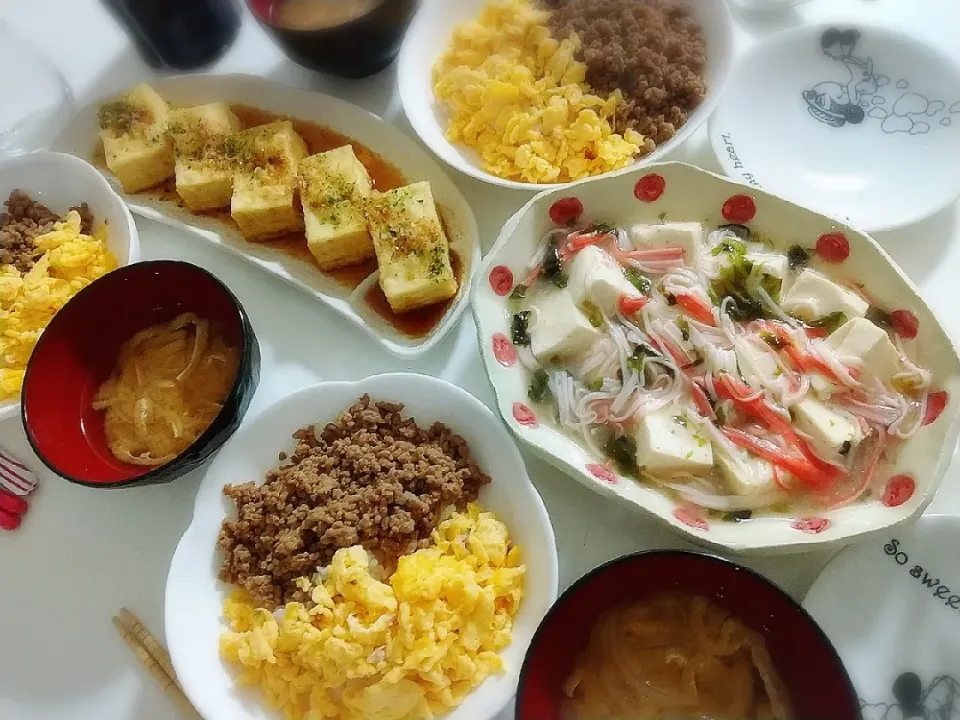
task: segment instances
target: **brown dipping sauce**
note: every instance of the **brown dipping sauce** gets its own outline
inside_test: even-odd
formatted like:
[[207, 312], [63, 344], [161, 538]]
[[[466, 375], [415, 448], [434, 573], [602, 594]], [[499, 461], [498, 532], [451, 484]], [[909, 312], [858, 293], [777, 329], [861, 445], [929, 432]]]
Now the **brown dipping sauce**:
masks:
[[[289, 119], [307, 146], [308, 154], [316, 154], [351, 144], [357, 157], [369, 173], [374, 189], [382, 192], [404, 186], [408, 182], [398, 169], [365, 146], [327, 127], [244, 105], [231, 105], [231, 109], [239, 119], [242, 130], [281, 119]], [[403, 335], [414, 338], [425, 336], [438, 324], [456, 297], [444, 302], [399, 314], [392, 311], [378, 283], [374, 283], [364, 296], [364, 300], [377, 314]], [[317, 267], [307, 245], [303, 231], [257, 242]], [[324, 273], [352, 291], [377, 270], [376, 259], [371, 259], [363, 263]], [[139, 193], [184, 207], [183, 201], [176, 191], [175, 178], [170, 178], [161, 185]], [[216, 219], [233, 228], [237, 227], [230, 214], [228, 207], [195, 214]], [[459, 257], [451, 248], [450, 259], [459, 286], [462, 280], [463, 268]], [[99, 143], [94, 160], [96, 166], [106, 168], [102, 147]], [[438, 209], [448, 240], [451, 236], [446, 221]]]
[[348, 23], [370, 14], [383, 0], [281, 0], [273, 6], [270, 20], [277, 26], [292, 30], [316, 30], [330, 28]]
[[[364, 298], [367, 303], [375, 312], [403, 334], [410, 337], [422, 337], [429, 333], [440, 321], [456, 297], [446, 301], [416, 309], [400, 314], [394, 313], [390, 307], [386, 297], [378, 283], [374, 283], [366, 292]], [[455, 252], [451, 251], [450, 258], [453, 272], [459, 288], [462, 280], [463, 270], [461, 260]]]

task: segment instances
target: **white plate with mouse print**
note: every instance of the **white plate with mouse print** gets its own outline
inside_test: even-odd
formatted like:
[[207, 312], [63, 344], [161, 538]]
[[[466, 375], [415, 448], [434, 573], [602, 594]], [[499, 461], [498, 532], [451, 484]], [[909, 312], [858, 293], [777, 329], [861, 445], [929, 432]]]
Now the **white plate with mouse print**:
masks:
[[891, 531], [842, 552], [826, 568], [807, 595], [803, 605], [828, 635], [846, 666], [859, 695], [864, 720], [957, 720], [960, 716], [960, 566], [956, 559], [956, 549], [960, 543], [960, 518], [930, 514], [909, 528]]
[[789, 199], [866, 230], [883, 230], [911, 224], [944, 209], [960, 195], [960, 173], [956, 172], [955, 159], [960, 153], [960, 67], [954, 60], [898, 30], [856, 24], [804, 26], [778, 33], [755, 45], [737, 65], [709, 125], [712, 146], [726, 174], [743, 182]]

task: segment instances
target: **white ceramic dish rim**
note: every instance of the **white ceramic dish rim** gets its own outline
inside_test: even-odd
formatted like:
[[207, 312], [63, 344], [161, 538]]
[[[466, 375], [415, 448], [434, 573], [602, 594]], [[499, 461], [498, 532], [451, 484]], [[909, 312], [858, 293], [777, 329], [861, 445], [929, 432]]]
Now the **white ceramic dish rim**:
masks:
[[[41, 164], [48, 164], [54, 167], [64, 165], [88, 176], [91, 182], [103, 192], [104, 202], [113, 205], [115, 210], [124, 220], [127, 239], [125, 257], [117, 253], [119, 247], [116, 243], [116, 232], [107, 234], [107, 244], [117, 256], [119, 266], [129, 265], [140, 261], [140, 248], [138, 230], [131, 214], [123, 200], [114, 190], [102, 175], [93, 166], [81, 159], [66, 153], [43, 151], [36, 151], [7, 159], [0, 162], [0, 176], [26, 166]], [[21, 403], [19, 399], [0, 403], [0, 421], [19, 416]], [[42, 189], [23, 187], [36, 200], [43, 202]], [[77, 197], [76, 202], [94, 203], [91, 198]], [[60, 182], [58, 174], [51, 182]], [[100, 216], [96, 219], [102, 221], [104, 217]]]
[[[482, 256], [478, 224], [469, 203], [434, 158], [406, 134], [373, 113], [341, 99], [307, 89], [292, 87], [253, 75], [238, 73], [221, 75], [203, 74], [169, 76], [150, 83], [164, 97], [179, 96], [236, 102], [323, 125], [366, 146], [397, 167], [409, 182], [429, 180], [445, 221], [451, 226], [452, 244], [465, 266], [457, 296], [435, 328], [421, 339], [404, 336], [378, 318], [373, 310], [364, 307], [362, 297], [355, 303], [351, 296], [361, 296], [365, 290], [337, 291], [336, 281], [322, 274], [319, 269], [298, 261], [291, 265], [301, 277], [292, 274], [281, 262], [291, 256], [271, 249], [268, 242], [255, 243], [243, 240], [238, 232], [145, 195], [126, 195], [111, 174], [102, 171], [108, 182], [134, 213], [198, 236], [306, 292], [354, 324], [389, 351], [399, 357], [415, 358], [431, 350], [455, 327], [467, 305], [472, 278]], [[52, 145], [54, 149], [82, 157], [90, 155], [96, 145], [96, 114], [98, 105], [116, 95], [112, 93], [84, 105]], [[338, 118], [333, 125], [325, 112]], [[357, 288], [367, 288], [370, 278]], [[276, 100], [257, 102], [258, 97]]]
[[[933, 586], [923, 600], [915, 602], [908, 578], [914, 579], [908, 572], [918, 559], [912, 549], [910, 564], [895, 562], [892, 555], [907, 555], [885, 545], [884, 550], [889, 560], [903, 571], [902, 584], [894, 582], [884, 586], [887, 591], [882, 598], [867, 594], [852, 598], [850, 602], [857, 603], [875, 620], [895, 619], [894, 629], [884, 624], [885, 632], [893, 632], [895, 636], [909, 636], [912, 641], [905, 654], [915, 660], [923, 658], [924, 640], [932, 640], [929, 633], [918, 633], [915, 625], [927, 625], [925, 613], [933, 611], [935, 618], [940, 609], [934, 606], [944, 604], [947, 597], [933, 594], [948, 585], [945, 578]], [[826, 633], [826, 626], [837, 627], [836, 617], [850, 619], [848, 608], [841, 609], [836, 600], [843, 588], [840, 572], [854, 572], [854, 578], [864, 578], [863, 573], [853, 562], [867, 549], [862, 543], [844, 548], [829, 560], [807, 591], [801, 603], [803, 608]], [[889, 643], [880, 643], [881, 651], [872, 644], [870, 656], [875, 662], [863, 663], [865, 653], [856, 651], [860, 646], [861, 638], [853, 631], [840, 636], [828, 636], [841, 658], [847, 660], [846, 666], [852, 682], [855, 677], [876, 677], [879, 666], [893, 672], [909, 667], [909, 660], [897, 656], [895, 660], [889, 656]], [[946, 530], [955, 536], [960, 535], [960, 517], [941, 513], [928, 513], [917, 519], [908, 532], [915, 539], [923, 534]], [[936, 642], [941, 648], [950, 646], [940, 643], [949, 642], [952, 634], [946, 629], [936, 636]], [[854, 686], [858, 693], [864, 693], [867, 688]], [[940, 629], [946, 626], [934, 622], [929, 624]], [[905, 543], [902, 537], [889, 539]], [[902, 608], [908, 610], [904, 613], [892, 612]], [[951, 597], [957, 591], [953, 588], [949, 593]], [[852, 660], [851, 654], [861, 661]], [[870, 669], [869, 673], [863, 671], [865, 667]]]
[[[918, 490], [911, 501], [911, 511], [883, 524], [855, 529], [829, 536], [796, 532], [788, 542], [773, 543], [756, 538], [720, 541], [695, 531], [675, 518], [620, 496], [609, 484], [601, 482], [585, 471], [583, 464], [575, 465], [560, 457], [548, 446], [553, 445], [575, 448], [589, 460], [590, 456], [576, 442], [564, 437], [555, 442], [550, 438], [545, 442], [536, 434], [537, 430], [523, 426], [512, 415], [512, 399], [491, 376], [503, 369], [495, 358], [488, 338], [493, 332], [487, 319], [501, 313], [499, 309], [488, 311], [483, 306], [492, 303], [480, 295], [486, 293], [487, 278], [491, 268], [501, 262], [500, 253], [510, 242], [522, 218], [544, 199], [576, 193], [578, 187], [595, 183], [623, 182], [622, 173], [618, 176], [585, 179], [570, 185], [542, 192], [532, 198], [506, 222], [478, 272], [471, 299], [481, 356], [486, 374], [496, 397], [498, 410], [512, 433], [544, 459], [594, 491], [617, 500], [633, 510], [650, 516], [680, 531], [690, 540], [715, 550], [756, 554], [796, 552], [830, 546], [839, 546], [907, 523], [919, 517], [932, 500], [945, 475], [960, 433], [960, 413], [954, 409], [935, 463], [927, 471], [932, 477], [922, 493]], [[955, 365], [960, 364], [960, 354], [936, 314], [922, 298], [917, 287], [879, 244], [867, 234], [856, 230], [839, 220], [801, 206], [775, 194], [742, 185], [734, 180], [686, 163], [666, 162], [635, 169], [630, 174], [636, 176], [672, 168], [701, 175], [724, 184], [734, 194], [749, 193], [756, 197], [776, 200], [819, 219], [823, 223], [863, 240], [901, 280], [912, 294], [913, 305], [923, 307], [936, 324], [940, 337], [950, 348]], [[943, 412], [941, 423], [950, 415], [948, 410]]]
[[[815, 37], [838, 22], [823, 22], [811, 25], [805, 25], [784, 29], [762, 39], [750, 47], [738, 60], [727, 79], [728, 83], [736, 82], [739, 68], [756, 63], [758, 56], [775, 51], [777, 47], [798, 37], [809, 34]], [[960, 66], [954, 58], [908, 33], [893, 27], [857, 20], [850, 23], [873, 34], [884, 35], [897, 42], [918, 47], [938, 61], [945, 68], [952, 68], [956, 76], [960, 79]], [[932, 205], [925, 210], [917, 211], [898, 220], [869, 226], [864, 232], [883, 232], [897, 229], [917, 223], [942, 211], [960, 199], [960, 182], [954, 195]], [[712, 149], [717, 160], [730, 179], [736, 181], [739, 174], [722, 138], [722, 129], [718, 125], [716, 113], [711, 113], [708, 123], [708, 133]], [[762, 121], [765, 115], [754, 113], [745, 113], [738, 117]], [[797, 204], [802, 204], [802, 198], [793, 199], [765, 189], [766, 194], [772, 194]], [[829, 213], [814, 211], [829, 217]], [[748, 126], [745, 133], [750, 134]]]
[[[493, 175], [461, 156], [453, 144], [446, 140], [441, 127], [439, 133], [426, 132], [426, 123], [422, 123], [417, 112], [411, 110], [414, 104], [410, 89], [422, 72], [422, 67], [414, 58], [420, 34], [429, 32], [431, 17], [428, 3], [424, 3], [405, 38], [398, 59], [398, 83], [400, 98], [408, 120], [422, 142], [438, 157], [451, 167], [469, 176], [491, 184], [516, 190], [540, 192], [569, 186], [573, 183], [533, 183], [510, 180]], [[719, 76], [713, 78], [707, 96], [688, 121], [672, 139], [627, 167], [598, 175], [590, 179], [609, 177], [627, 173], [660, 161], [683, 143], [707, 121], [718, 104], [733, 67], [733, 45], [734, 23], [730, 9], [726, 1], [716, 2], [716, 11], [722, 19], [723, 28], [715, 28], [713, 32], [722, 33], [724, 43], [723, 54], [714, 63], [722, 71]]]
[[[830, 558], [817, 577], [808, 589], [803, 598], [801, 604], [813, 617], [813, 613], [808, 606], [808, 601], [815, 601], [819, 604], [821, 596], [829, 597], [830, 593], [823, 588], [827, 571], [838, 566], [845, 561], [848, 554], [852, 554], [860, 545], [847, 547]], [[927, 527], [943, 524], [952, 525], [960, 531], [960, 517], [933, 512], [925, 514], [917, 519], [911, 529], [918, 532]]]
[[[364, 392], [376, 399], [405, 401], [403, 395], [422, 398], [432, 407], [449, 409], [437, 413], [456, 432], [472, 433], [459, 424], [459, 413], [483, 419], [486, 451], [504, 457], [503, 462], [511, 468], [510, 475], [492, 477], [492, 481], [508, 496], [499, 503], [516, 505], [525, 522], [507, 524], [513, 539], [520, 543], [527, 564], [534, 553], [529, 540], [524, 548], [519, 535], [537, 536], [537, 553], [545, 557], [546, 563], [540, 570], [541, 612], [521, 626], [521, 618], [531, 594], [529, 586], [515, 622], [514, 642], [507, 648], [516, 656], [504, 675], [487, 680], [465, 700], [462, 706], [441, 717], [457, 720], [484, 720], [496, 716], [515, 694], [523, 657], [543, 617], [558, 595], [558, 560], [555, 537], [547, 510], [536, 488], [530, 480], [518, 448], [495, 414], [467, 391], [439, 378], [411, 373], [387, 373], [352, 382], [337, 381], [317, 383], [298, 390], [274, 402], [245, 424], [223, 448], [208, 469], [196, 494], [193, 516], [173, 555], [165, 589], [165, 627], [171, 659], [183, 689], [199, 712], [208, 720], [229, 717], [209, 696], [206, 685], [190, 672], [195, 643], [192, 635], [182, 627], [181, 616], [193, 615], [195, 594], [181, 588], [190, 573], [188, 556], [197, 541], [210, 535], [211, 523], [214, 539], [224, 514], [219, 467], [229, 467], [230, 449], [243, 445], [247, 434], [262, 423], [268, 423], [290, 405], [310, 400], [316, 408], [316, 422], [332, 418]], [[250, 717], [267, 719], [279, 716], [255, 700]], [[422, 427], [434, 420], [423, 420], [423, 411], [412, 410]], [[223, 596], [228, 586], [216, 580], [218, 595]], [[288, 438], [296, 428], [284, 422], [283, 431]], [[483, 711], [466, 716], [460, 710]], [[253, 471], [262, 479], [261, 467]], [[216, 565], [209, 569], [215, 579]]]

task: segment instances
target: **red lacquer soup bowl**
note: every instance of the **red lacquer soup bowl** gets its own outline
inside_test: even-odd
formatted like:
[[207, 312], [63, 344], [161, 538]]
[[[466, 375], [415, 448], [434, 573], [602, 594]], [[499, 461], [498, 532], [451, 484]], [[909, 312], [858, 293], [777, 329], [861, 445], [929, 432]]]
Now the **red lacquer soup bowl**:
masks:
[[[239, 301], [220, 280], [200, 267], [179, 261], [151, 261], [116, 269], [83, 289], [58, 312], [42, 334], [28, 364], [23, 386], [22, 417], [28, 440], [45, 466], [71, 482], [93, 487], [110, 488], [168, 482], [201, 465], [229, 438], [239, 425], [259, 382], [260, 351], [256, 335]], [[122, 344], [140, 330], [190, 311], [219, 325], [228, 341], [240, 348], [239, 370], [222, 408], [208, 429], [183, 453], [159, 468], [122, 463], [113, 456], [106, 445], [102, 415], [90, 405], [100, 385], [110, 376]]]
[[851, 681], [830, 641], [810, 616], [784, 592], [755, 572], [715, 556], [681, 551], [652, 551], [621, 557], [588, 573], [564, 592], [545, 617], [533, 639], [521, 670], [516, 707], [516, 720], [568, 720], [563, 689], [579, 653], [585, 648], [593, 625], [604, 612], [622, 604], [639, 601], [664, 591], [678, 591], [701, 596], [731, 613], [763, 637], [777, 673], [783, 682], [796, 720], [861, 720], [859, 703]]

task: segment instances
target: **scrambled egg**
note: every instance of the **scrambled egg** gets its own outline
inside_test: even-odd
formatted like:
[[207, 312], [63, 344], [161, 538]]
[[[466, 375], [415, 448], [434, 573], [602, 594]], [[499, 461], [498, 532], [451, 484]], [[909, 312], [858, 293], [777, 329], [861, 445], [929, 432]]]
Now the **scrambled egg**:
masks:
[[34, 239], [34, 243], [41, 257], [23, 277], [13, 265], [0, 265], [0, 401], [14, 398], [19, 395], [27, 362], [42, 331], [57, 312], [81, 289], [96, 279], [117, 267], [117, 262], [106, 246], [106, 229], [103, 225], [91, 236], [80, 233], [81, 219], [77, 212], [71, 210], [61, 222], [56, 223], [53, 230]]
[[529, 0], [500, 0], [487, 4], [479, 18], [455, 29], [451, 45], [433, 68], [434, 93], [450, 113], [447, 136], [450, 141], [462, 143], [479, 152], [486, 170], [503, 178], [536, 183], [566, 182], [628, 166], [645, 142], [638, 132], [629, 129], [622, 135], [615, 133], [610, 121], [622, 98], [619, 91], [606, 99], [594, 95], [585, 83], [586, 66], [574, 58], [580, 47], [577, 37], [560, 41], [552, 37], [546, 24], [550, 11], [533, 9]]
[[464, 513], [455, 513], [433, 532], [433, 546], [402, 557], [388, 585], [375, 579], [368, 554], [360, 545], [338, 551], [318, 585], [301, 578], [300, 588], [311, 593], [313, 607], [291, 602], [274, 614], [255, 606], [244, 591], [237, 591], [225, 602], [224, 611], [231, 628], [220, 637], [221, 656], [244, 667], [239, 683], [260, 686], [271, 704], [283, 711], [287, 720], [421, 720], [454, 708], [489, 675], [503, 669], [498, 653], [511, 642], [512, 623], [522, 598], [524, 570], [518, 547], [511, 544], [506, 526], [493, 515], [471, 504]]

